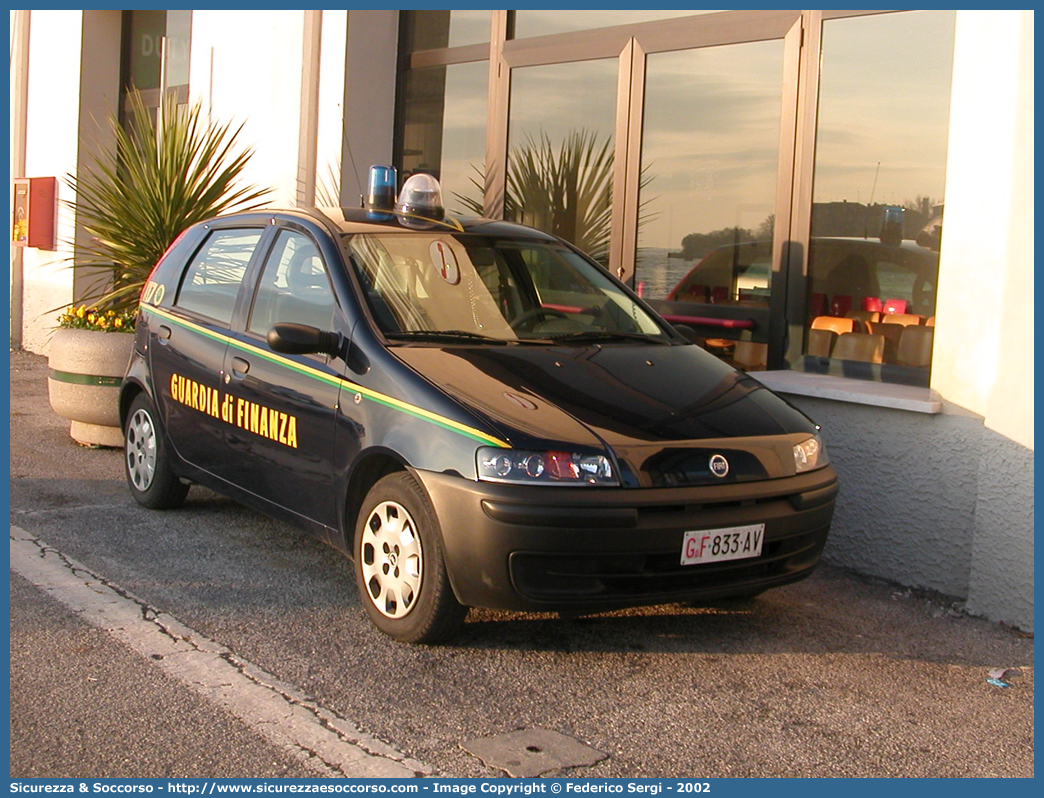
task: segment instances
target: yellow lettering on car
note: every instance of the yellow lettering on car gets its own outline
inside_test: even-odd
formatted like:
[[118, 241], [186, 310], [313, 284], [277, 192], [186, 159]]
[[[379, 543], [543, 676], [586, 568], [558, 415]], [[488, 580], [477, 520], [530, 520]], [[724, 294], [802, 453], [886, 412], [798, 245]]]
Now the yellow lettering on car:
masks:
[[170, 379], [169, 391], [171, 400], [249, 432], [292, 448], [298, 448], [297, 423], [296, 416], [228, 394], [222, 393], [220, 389], [198, 383], [174, 372]]

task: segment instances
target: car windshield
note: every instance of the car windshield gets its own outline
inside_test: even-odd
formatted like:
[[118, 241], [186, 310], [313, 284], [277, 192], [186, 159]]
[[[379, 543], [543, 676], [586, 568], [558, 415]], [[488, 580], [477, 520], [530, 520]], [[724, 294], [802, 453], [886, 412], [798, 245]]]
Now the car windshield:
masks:
[[392, 341], [461, 342], [471, 344], [538, 341], [629, 343], [666, 343], [671, 339], [658, 322], [610, 279], [600, 267], [563, 245], [532, 240], [441, 233], [355, 234], [345, 241], [354, 267], [365, 290], [370, 308], [382, 332]]

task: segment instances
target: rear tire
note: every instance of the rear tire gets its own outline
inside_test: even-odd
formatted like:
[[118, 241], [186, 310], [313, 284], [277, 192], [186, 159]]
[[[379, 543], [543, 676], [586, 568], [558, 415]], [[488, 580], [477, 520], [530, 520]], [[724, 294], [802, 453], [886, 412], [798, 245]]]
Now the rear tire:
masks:
[[445, 640], [458, 631], [468, 611], [455, 598], [448, 578], [437, 517], [424, 489], [409, 473], [400, 471], [383, 476], [369, 491], [360, 508], [354, 541], [355, 573], [361, 601], [373, 624], [390, 637], [403, 642], [428, 644]]
[[171, 468], [164, 438], [156, 420], [157, 416], [149, 397], [144, 393], [139, 393], [132, 402], [124, 429], [125, 443], [125, 471], [129, 488], [136, 501], [149, 509], [172, 509], [181, 505], [188, 491], [188, 486], [180, 481]]

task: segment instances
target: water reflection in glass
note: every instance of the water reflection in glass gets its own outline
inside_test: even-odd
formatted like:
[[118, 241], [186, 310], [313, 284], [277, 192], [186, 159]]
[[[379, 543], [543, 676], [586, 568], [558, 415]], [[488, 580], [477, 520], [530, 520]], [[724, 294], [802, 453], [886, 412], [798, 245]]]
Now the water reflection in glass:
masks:
[[641, 166], [647, 183], [640, 193], [641, 212], [636, 268], [636, 287], [648, 298], [703, 303], [768, 306], [781, 102], [782, 42], [770, 41], [648, 56]]

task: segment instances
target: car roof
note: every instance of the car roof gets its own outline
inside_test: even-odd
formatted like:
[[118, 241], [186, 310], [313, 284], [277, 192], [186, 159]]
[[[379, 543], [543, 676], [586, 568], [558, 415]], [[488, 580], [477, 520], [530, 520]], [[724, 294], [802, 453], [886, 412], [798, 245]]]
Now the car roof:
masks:
[[278, 218], [305, 219], [319, 223], [343, 234], [436, 232], [459, 233], [533, 239], [550, 243], [560, 241], [556, 237], [527, 226], [479, 217], [469, 217], [449, 215], [440, 220], [430, 219], [414, 215], [380, 211], [375, 212], [360, 208], [336, 207], [312, 208], [260, 209], [253, 211], [225, 216], [222, 220], [230, 220], [238, 216], [249, 216], [264, 215]]

